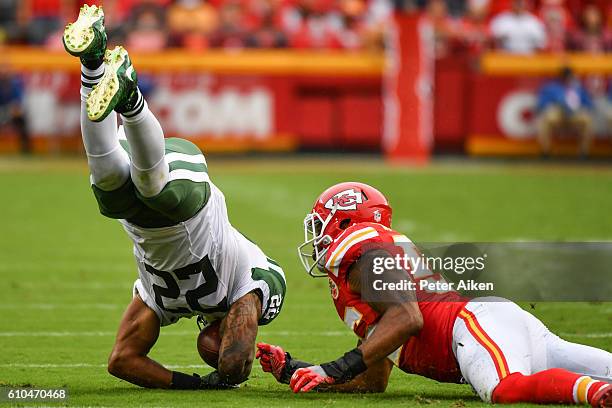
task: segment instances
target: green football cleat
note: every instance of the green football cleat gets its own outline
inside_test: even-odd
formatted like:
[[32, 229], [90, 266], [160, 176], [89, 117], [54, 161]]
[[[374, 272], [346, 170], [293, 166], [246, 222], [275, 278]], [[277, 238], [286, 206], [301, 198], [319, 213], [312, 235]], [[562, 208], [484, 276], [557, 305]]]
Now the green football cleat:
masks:
[[87, 114], [89, 119], [96, 122], [102, 121], [105, 118], [114, 110], [121, 112], [126, 112], [136, 108], [136, 102], [143, 102], [138, 100], [137, 83], [137, 76], [127, 52], [123, 47], [119, 46], [111, 50], [107, 50], [104, 60], [106, 66], [104, 75], [98, 84], [94, 86], [86, 101]]
[[80, 10], [78, 18], [75, 22], [67, 25], [62, 38], [65, 49], [68, 53], [74, 56], [79, 57], [83, 60], [101, 60], [106, 50], [107, 38], [104, 25], [104, 13], [101, 7], [94, 5], [83, 5]]

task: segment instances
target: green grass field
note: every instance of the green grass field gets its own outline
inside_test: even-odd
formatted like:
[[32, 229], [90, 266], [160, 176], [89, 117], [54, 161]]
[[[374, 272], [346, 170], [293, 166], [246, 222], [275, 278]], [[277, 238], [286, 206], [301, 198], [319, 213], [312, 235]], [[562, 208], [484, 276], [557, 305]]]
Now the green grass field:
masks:
[[[286, 386], [279, 385], [256, 364], [250, 379], [238, 391], [180, 392], [139, 389], [106, 373], [106, 362], [124, 306], [129, 302], [136, 273], [130, 243], [118, 223], [100, 216], [89, 187], [85, 162], [77, 160], [0, 159], [0, 278], [0, 385], [69, 388], [68, 406], [206, 406], [240, 407], [261, 406], [403, 406], [460, 407], [482, 405], [467, 386], [442, 384], [394, 371], [387, 392], [379, 395], [291, 394]], [[303, 237], [302, 220], [318, 193], [336, 181], [357, 180], [372, 184], [387, 194], [394, 208], [394, 227], [416, 241], [612, 240], [612, 217], [608, 216], [612, 197], [612, 167], [596, 167], [437, 163], [422, 169], [389, 168], [365, 158], [344, 161], [308, 160], [224, 160], [212, 157], [209, 161], [211, 178], [225, 193], [232, 223], [257, 242], [271, 256], [279, 261], [287, 273], [288, 291], [283, 313], [270, 325], [260, 330], [259, 340], [280, 344], [301, 359], [322, 362], [335, 358], [356, 344], [353, 336], [338, 319], [329, 296], [326, 280], [315, 280], [304, 274], [294, 250]], [[532, 311], [552, 329], [568, 339], [612, 350], [612, 304], [540, 304]], [[200, 361], [195, 345], [197, 329], [193, 318], [164, 329], [151, 355], [161, 363], [182, 371], [204, 373], [211, 370]]]

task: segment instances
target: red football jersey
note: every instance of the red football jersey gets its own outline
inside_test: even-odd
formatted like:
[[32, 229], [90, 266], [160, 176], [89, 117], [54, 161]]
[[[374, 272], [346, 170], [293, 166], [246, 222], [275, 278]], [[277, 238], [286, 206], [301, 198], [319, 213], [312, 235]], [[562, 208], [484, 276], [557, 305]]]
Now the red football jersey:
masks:
[[[422, 280], [432, 281], [445, 281], [439, 274], [432, 274], [427, 268], [414, 268], [413, 274], [407, 270], [407, 278], [417, 283], [416, 295], [424, 324], [418, 335], [412, 337], [399, 349], [389, 357], [401, 370], [445, 382], [459, 382], [462, 377], [452, 350], [452, 331], [456, 317], [468, 300], [455, 291], [438, 292], [429, 292], [425, 290], [419, 290], [418, 282]], [[349, 267], [365, 252], [378, 247], [387, 251], [393, 256], [397, 254], [419, 257], [420, 252], [408, 238], [397, 232], [375, 223], [360, 223], [347, 228], [330, 246], [325, 258], [326, 263], [325, 267], [329, 277], [331, 293], [339, 316], [345, 323], [359, 338], [364, 339], [374, 330], [381, 315], [362, 300], [361, 294], [352, 292], [347, 279]]]

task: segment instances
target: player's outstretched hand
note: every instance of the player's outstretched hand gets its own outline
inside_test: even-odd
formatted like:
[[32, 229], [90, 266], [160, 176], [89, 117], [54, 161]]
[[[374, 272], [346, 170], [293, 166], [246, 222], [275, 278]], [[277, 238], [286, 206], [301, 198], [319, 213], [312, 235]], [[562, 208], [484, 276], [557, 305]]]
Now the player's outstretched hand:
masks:
[[270, 372], [280, 383], [286, 363], [286, 354], [282, 347], [259, 342], [257, 345], [256, 358], [260, 360], [260, 363], [264, 372]]
[[301, 392], [307, 392], [322, 384], [332, 384], [336, 381], [324, 371], [322, 367], [317, 365], [296, 370], [292, 377], [291, 376], [290, 386], [294, 393]]

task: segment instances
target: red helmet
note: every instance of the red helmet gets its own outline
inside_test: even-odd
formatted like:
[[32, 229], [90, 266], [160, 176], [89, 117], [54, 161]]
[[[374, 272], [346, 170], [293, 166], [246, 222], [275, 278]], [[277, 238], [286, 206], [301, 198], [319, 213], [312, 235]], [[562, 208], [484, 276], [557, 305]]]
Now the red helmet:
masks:
[[[325, 255], [329, 246], [344, 230], [352, 225], [362, 222], [375, 222], [390, 228], [391, 222], [392, 210], [385, 196], [376, 189], [366, 184], [355, 182], [345, 182], [334, 185], [323, 192], [315, 202], [312, 211], [304, 218], [305, 242], [298, 247], [298, 253], [305, 269], [312, 276], [327, 276], [322, 266]], [[315, 264], [323, 274], [317, 274], [314, 270]], [[309, 250], [311, 244], [314, 251]]]

